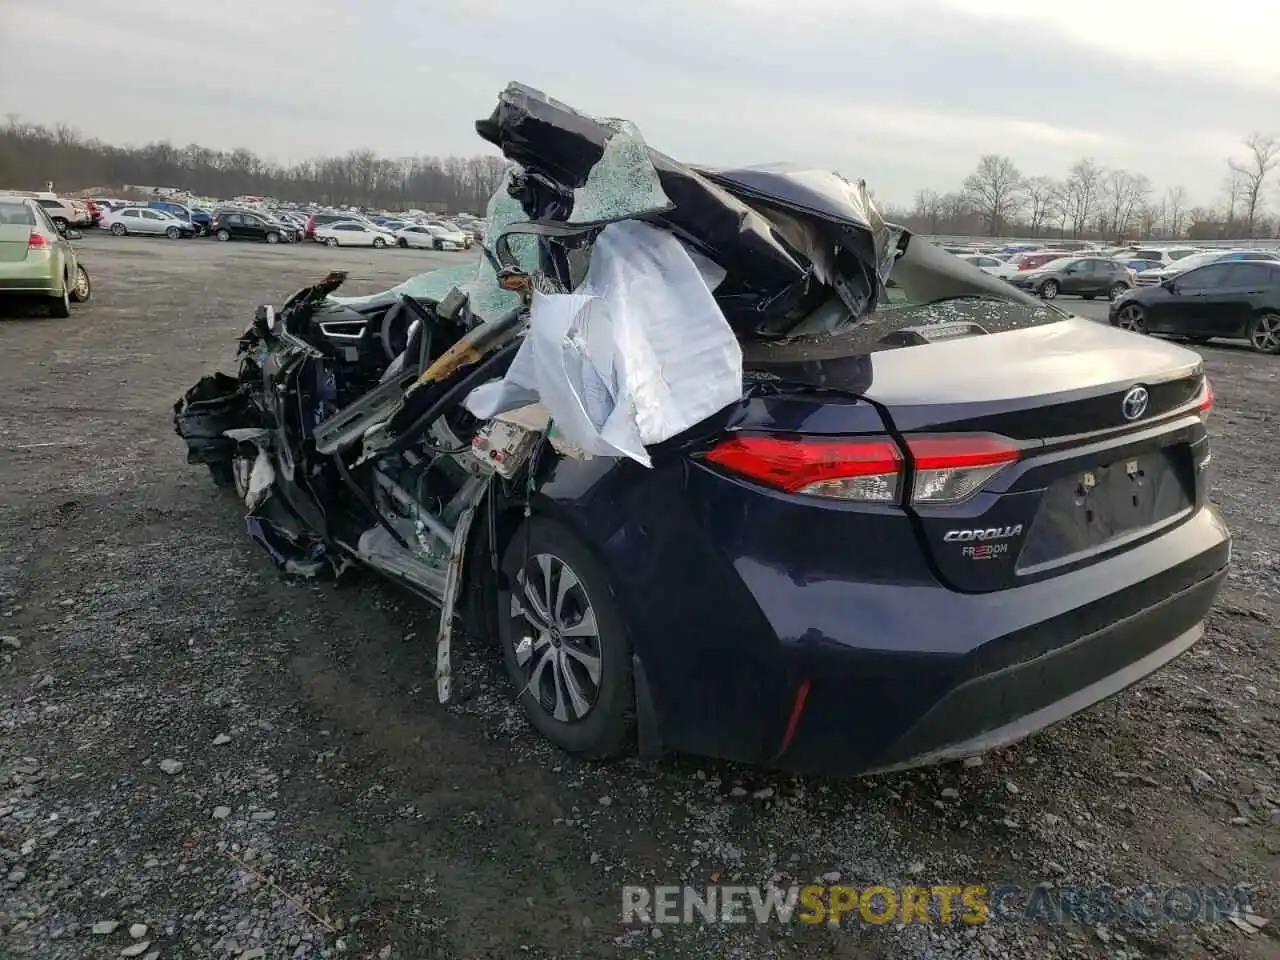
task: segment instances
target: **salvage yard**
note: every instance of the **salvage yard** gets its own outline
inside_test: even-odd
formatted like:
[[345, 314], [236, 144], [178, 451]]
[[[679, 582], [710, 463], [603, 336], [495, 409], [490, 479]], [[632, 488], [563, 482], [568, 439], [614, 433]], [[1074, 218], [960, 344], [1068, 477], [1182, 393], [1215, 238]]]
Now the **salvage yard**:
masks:
[[[972, 763], [852, 782], [799, 778], [690, 758], [599, 766], [565, 759], [526, 727], [494, 651], [470, 643], [454, 654], [458, 702], [445, 709], [433, 699], [434, 611], [373, 577], [354, 572], [337, 584], [286, 581], [245, 534], [240, 505], [185, 458], [172, 424], [172, 404], [200, 374], [231, 363], [233, 343], [260, 302], [280, 300], [334, 268], [351, 271], [344, 294], [369, 293], [474, 255], [88, 237], [76, 243], [94, 281], [94, 298], [63, 321], [34, 316], [0, 318], [0, 822], [0, 957], [83, 958], [134, 956], [459, 958], [676, 957], [1276, 957], [1280, 922], [1280, 511], [1274, 485], [1280, 473], [1280, 361], [1232, 343], [1201, 347], [1217, 398], [1212, 417], [1214, 496], [1235, 536], [1233, 568], [1200, 645], [1134, 690], [1030, 741]], [[933, 925], [696, 925], [624, 929], [619, 920], [623, 884], [804, 883], [867, 885], [1252, 886], [1251, 912], [1271, 923]], [[1107, 303], [1066, 299], [1061, 306], [1101, 320]]]

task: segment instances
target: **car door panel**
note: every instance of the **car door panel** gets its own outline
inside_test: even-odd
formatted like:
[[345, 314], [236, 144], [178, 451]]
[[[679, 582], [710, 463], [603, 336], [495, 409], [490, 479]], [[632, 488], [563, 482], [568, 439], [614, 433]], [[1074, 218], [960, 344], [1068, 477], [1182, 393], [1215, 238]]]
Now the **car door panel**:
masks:
[[1191, 271], [1174, 279], [1175, 294], [1171, 299], [1170, 332], [1196, 336], [1215, 335], [1205, 330], [1209, 319], [1221, 297], [1227, 275], [1233, 265], [1229, 263], [1215, 263]]

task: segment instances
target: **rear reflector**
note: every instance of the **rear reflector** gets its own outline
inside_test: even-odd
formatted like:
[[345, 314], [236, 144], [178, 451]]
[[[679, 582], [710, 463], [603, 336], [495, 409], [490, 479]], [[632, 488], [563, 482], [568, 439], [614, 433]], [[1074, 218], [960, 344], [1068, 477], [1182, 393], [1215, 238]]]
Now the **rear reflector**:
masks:
[[1207, 421], [1214, 405], [1214, 396], [1211, 383], [1206, 375], [1203, 382], [1198, 409], [1200, 417], [1202, 421]]
[[[735, 473], [776, 489], [826, 498], [873, 503], [898, 503], [901, 499], [907, 464], [897, 444], [887, 437], [841, 438], [741, 436], [728, 439], [708, 452], [705, 459]], [[1019, 449], [1003, 438], [984, 434], [909, 437], [907, 443], [915, 467], [912, 502], [927, 504], [957, 504], [976, 494], [996, 473], [1019, 458]]]
[[28, 249], [46, 249], [50, 247], [49, 241], [41, 234], [33, 232], [29, 235]]

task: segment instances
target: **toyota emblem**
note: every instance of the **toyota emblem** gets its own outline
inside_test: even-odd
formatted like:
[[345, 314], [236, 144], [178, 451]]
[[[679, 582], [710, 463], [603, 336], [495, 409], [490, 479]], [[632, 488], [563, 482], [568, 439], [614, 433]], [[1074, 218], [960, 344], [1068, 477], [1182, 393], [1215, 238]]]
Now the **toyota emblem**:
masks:
[[1125, 419], [1131, 421], [1136, 420], [1143, 416], [1147, 409], [1149, 400], [1149, 394], [1146, 388], [1141, 386], [1135, 386], [1126, 393], [1122, 401], [1122, 411]]

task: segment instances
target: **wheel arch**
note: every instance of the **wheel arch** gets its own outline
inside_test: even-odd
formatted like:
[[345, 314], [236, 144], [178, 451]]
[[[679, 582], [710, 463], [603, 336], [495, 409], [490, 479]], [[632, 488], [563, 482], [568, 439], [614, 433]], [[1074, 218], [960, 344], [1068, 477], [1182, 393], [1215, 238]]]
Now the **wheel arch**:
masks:
[[[467, 541], [463, 562], [464, 620], [473, 639], [497, 648], [496, 594], [499, 587], [499, 561], [527, 518], [544, 517], [568, 529], [585, 549], [607, 570], [610, 566], [609, 560], [581, 515], [568, 503], [557, 496], [535, 491], [528, 501], [528, 517], [524, 501], [500, 493], [485, 497], [476, 513]], [[635, 704], [637, 749], [641, 757], [657, 757], [666, 752], [661, 731], [661, 722], [643, 659], [635, 644], [635, 634], [629, 631]], [[625, 618], [631, 613], [632, 606], [618, 595], [614, 584], [614, 592]], [[571, 461], [574, 466], [588, 467], [590, 462]]]

